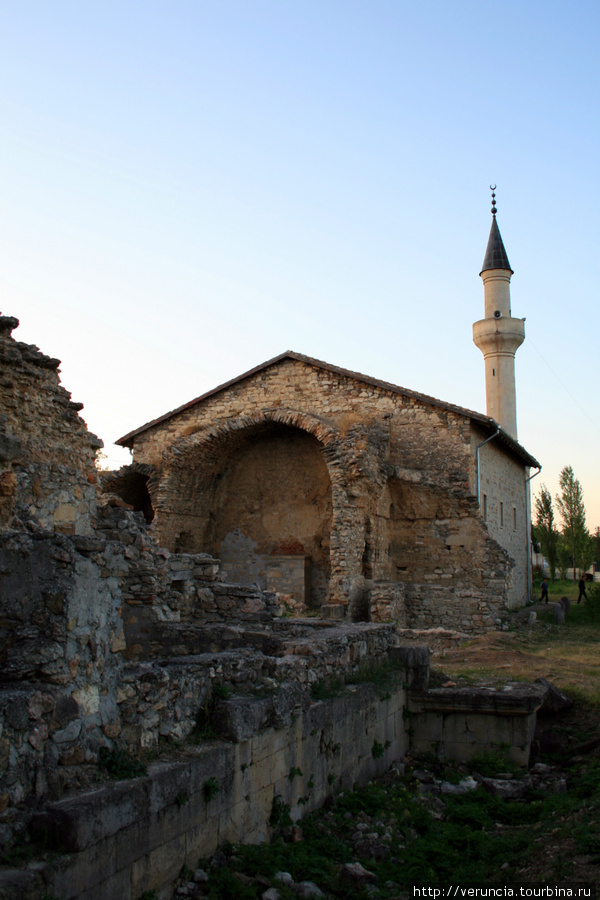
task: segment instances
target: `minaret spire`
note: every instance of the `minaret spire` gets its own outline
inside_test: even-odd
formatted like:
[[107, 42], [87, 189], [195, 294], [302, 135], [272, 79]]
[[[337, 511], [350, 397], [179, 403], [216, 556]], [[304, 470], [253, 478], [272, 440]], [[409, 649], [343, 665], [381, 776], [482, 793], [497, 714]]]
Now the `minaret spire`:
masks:
[[510, 266], [496, 219], [496, 185], [491, 185], [492, 197], [492, 223], [482, 269], [480, 275], [484, 284], [485, 318], [473, 324], [473, 341], [484, 354], [486, 386], [487, 415], [496, 420], [501, 427], [516, 439], [517, 435], [515, 370], [514, 361], [516, 351], [525, 338], [524, 319], [516, 319], [511, 317], [510, 282], [513, 271]]

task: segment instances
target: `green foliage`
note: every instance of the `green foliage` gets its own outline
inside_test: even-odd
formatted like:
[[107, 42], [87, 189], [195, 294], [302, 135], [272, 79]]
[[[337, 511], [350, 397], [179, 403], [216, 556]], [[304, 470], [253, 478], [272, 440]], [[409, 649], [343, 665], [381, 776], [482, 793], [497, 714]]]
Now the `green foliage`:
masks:
[[213, 685], [212, 694], [212, 700], [213, 704], [221, 700], [226, 700], [230, 697], [232, 692], [232, 688], [228, 685], [222, 683], [218, 683]]
[[509, 758], [506, 747], [501, 746], [493, 750], [481, 750], [476, 752], [471, 758], [470, 763], [470, 767], [482, 775], [488, 777], [493, 777], [499, 773], [503, 773], [510, 772], [516, 774], [520, 774], [520, 770]]
[[334, 677], [330, 679], [323, 679], [316, 682], [311, 686], [311, 696], [313, 700], [320, 701], [334, 698], [340, 695], [344, 689], [344, 680], [340, 677]]
[[189, 801], [189, 797], [187, 793], [183, 792], [179, 792], [175, 798], [175, 802], [179, 809], [180, 809]]
[[586, 592], [588, 596], [587, 601], [583, 600], [583, 607], [581, 612], [583, 620], [594, 625], [600, 625], [600, 584], [586, 585]]
[[112, 776], [119, 780], [124, 780], [139, 777], [147, 774], [146, 766], [141, 762], [133, 758], [128, 752], [117, 747], [110, 748], [102, 747], [99, 752], [99, 765]]
[[213, 684], [211, 693], [204, 705], [200, 707], [197, 714], [195, 727], [189, 738], [196, 743], [217, 738], [219, 735], [212, 722], [213, 715], [215, 706], [217, 702], [228, 699], [232, 692], [232, 688], [222, 683]]
[[575, 568], [579, 567], [585, 570], [591, 561], [591, 543], [589, 533], [586, 527], [586, 515], [583, 500], [583, 493], [580, 483], [576, 478], [571, 466], [567, 466], [562, 469], [559, 477], [560, 493], [556, 497], [556, 504], [562, 519], [562, 534], [566, 551], [571, 557], [575, 576]]
[[337, 676], [315, 682], [311, 688], [311, 695], [313, 700], [326, 700], [339, 696], [343, 691], [346, 684], [371, 684], [378, 690], [381, 701], [391, 698], [391, 690], [396, 690], [401, 683], [404, 675], [404, 666], [394, 660], [385, 660], [381, 662], [372, 662], [359, 667], [355, 673], [348, 675], [344, 678]]
[[140, 900], [157, 900], [157, 895], [155, 891], [154, 890], [150, 890], [148, 891], [143, 891], [145, 892], [141, 895]]
[[290, 814], [290, 809], [289, 805], [285, 803], [280, 795], [276, 795], [273, 800], [271, 812], [269, 819], [269, 825], [283, 827], [292, 825], [292, 820]]
[[[419, 795], [412, 794], [410, 777], [375, 781], [354, 791], [346, 791], [331, 799], [327, 807], [308, 816], [302, 820], [303, 841], [288, 843], [286, 831], [292, 823], [289, 808], [278, 795], [274, 800], [270, 821], [276, 827], [271, 843], [231, 848], [236, 872], [247, 876], [238, 880], [231, 866], [211, 872], [207, 896], [215, 900], [259, 897], [264, 887], [246, 880], [261, 875], [273, 882], [276, 871], [289, 871], [295, 881], [311, 880], [333, 900], [348, 900], [348, 887], [339, 877], [339, 865], [356, 859], [352, 837], [357, 821], [363, 815], [373, 822], [380, 820], [392, 830], [391, 855], [385, 859], [363, 860], [363, 864], [376, 874], [382, 900], [409, 893], [413, 884], [471, 883], [475, 881], [490, 884], [509, 882], [516, 872], [540, 853], [536, 838], [545, 837], [558, 847], [563, 836], [573, 836], [579, 851], [600, 862], [600, 827], [596, 821], [600, 812], [600, 761], [592, 761], [577, 769], [568, 794], [529, 794], [524, 801], [516, 802], [493, 797], [481, 788], [464, 795], [444, 795], [444, 817], [438, 819]], [[503, 747], [488, 756], [493, 774], [507, 769]], [[554, 876], [569, 877], [570, 861], [556, 854]], [[449, 781], [458, 772], [434, 760], [437, 776]], [[366, 900], [368, 894], [357, 886], [352, 893], [353, 900]], [[282, 900], [293, 897], [287, 888], [277, 886]], [[510, 869], [500, 870], [501, 861], [510, 861]], [[567, 818], [572, 812], [577, 817], [573, 823]]]
[[302, 776], [303, 774], [300, 768], [296, 767], [291, 767], [289, 772], [288, 775], [289, 780], [291, 781], [297, 776]]
[[385, 660], [378, 662], [371, 662], [362, 666], [354, 674], [346, 676], [346, 682], [354, 684], [367, 683], [374, 685], [377, 690], [382, 701], [390, 699], [392, 691], [397, 689], [401, 683], [404, 676], [404, 665], [394, 660]]
[[558, 555], [559, 533], [555, 523], [552, 497], [546, 485], [542, 483], [539, 495], [535, 499], [535, 506], [536, 520], [534, 532], [534, 538], [539, 543], [543, 556], [547, 559], [550, 570], [550, 578], [554, 582]]
[[204, 783], [204, 794], [206, 802], [209, 803], [220, 791], [220, 786], [217, 780], [213, 775]]
[[209, 900], [256, 900], [257, 895], [255, 885], [245, 885], [229, 868], [221, 868], [216, 874], [214, 878], [211, 878], [211, 883], [208, 895]]
[[384, 755], [385, 749], [382, 744], [375, 740], [372, 747], [372, 755], [375, 759], [379, 759]]

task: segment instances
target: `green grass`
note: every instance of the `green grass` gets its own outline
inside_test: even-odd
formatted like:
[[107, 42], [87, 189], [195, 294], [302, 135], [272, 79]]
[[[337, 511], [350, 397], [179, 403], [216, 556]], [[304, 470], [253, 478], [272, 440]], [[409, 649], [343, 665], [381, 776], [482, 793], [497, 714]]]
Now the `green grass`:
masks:
[[379, 662], [369, 662], [359, 667], [356, 672], [343, 676], [335, 676], [328, 679], [323, 679], [314, 683], [311, 688], [311, 695], [313, 700], [325, 700], [340, 696], [343, 692], [347, 684], [372, 684], [378, 692], [381, 700], [389, 699], [391, 691], [395, 690], [400, 686], [404, 673], [404, 665], [391, 660], [383, 660]]
[[[511, 860], [511, 867], [524, 860], [531, 849], [534, 824], [544, 820], [545, 812], [544, 802], [535, 798], [528, 804], [513, 804], [492, 797], [480, 789], [467, 796], [445, 796], [446, 820], [441, 822], [432, 816], [420, 799], [409, 791], [401, 779], [391, 786], [373, 783], [357, 791], [338, 795], [329, 810], [321, 810], [302, 821], [303, 840], [297, 843], [285, 843], [280, 836], [270, 843], [257, 846], [240, 845], [233, 848], [236, 869], [248, 876], [262, 875], [272, 879], [278, 870], [289, 871], [295, 881], [312, 880], [332, 898], [348, 898], [348, 887], [339, 880], [339, 865], [357, 859], [350, 837], [356, 828], [356, 817], [364, 813], [391, 826], [394, 836], [394, 846], [387, 860], [360, 860], [371, 871], [377, 874], [382, 898], [396, 896], [398, 889], [407, 890], [414, 883], [429, 883], [486, 881], [499, 871], [498, 861]], [[211, 875], [209, 898], [236, 896], [230, 871]], [[591, 847], [596, 847], [596, 835], [582, 830], [582, 839]], [[519, 830], [498, 834], [498, 823], [508, 826], [519, 825]], [[264, 888], [247, 888], [244, 897], [259, 897]], [[357, 887], [352, 897], [365, 897]], [[387, 881], [395, 882], [396, 888], [385, 888]], [[558, 808], [559, 800], [553, 798]]]
[[146, 766], [141, 762], [132, 757], [127, 751], [116, 747], [110, 748], [102, 747], [99, 752], [99, 766], [105, 770], [110, 775], [118, 780], [125, 780], [142, 776], [147, 773]]
[[314, 701], [322, 701], [334, 698], [340, 696], [343, 691], [345, 686], [343, 677], [333, 677], [329, 679], [322, 679], [312, 684], [311, 689], [311, 696]]
[[[364, 866], [377, 875], [381, 898], [397, 897], [399, 891], [409, 891], [412, 884], [472, 883], [477, 881], [490, 884], [509, 883], [519, 869], [540, 854], [537, 842], [541, 837], [557, 847], [554, 869], [556, 876], [568, 877], [572, 861], [560, 855], [560, 838], [574, 835], [579, 851], [600, 860], [600, 826], [595, 822], [600, 808], [600, 760], [571, 770], [570, 790], [565, 794], [531, 794], [522, 802], [512, 802], [493, 797], [480, 788], [465, 795], [443, 795], [444, 820], [435, 817], [419, 795], [413, 792], [409, 777], [372, 783], [355, 791], [339, 793], [327, 808], [315, 812], [301, 822], [303, 839], [295, 843], [285, 841], [285, 833], [291, 824], [288, 807], [277, 797], [271, 819], [275, 836], [269, 844], [229, 846], [226, 851], [232, 858], [231, 866], [210, 874], [208, 898], [259, 898], [265, 889], [263, 884], [243, 883], [234, 875], [232, 868], [248, 877], [264, 876], [272, 881], [277, 871], [288, 871], [296, 882], [307, 880], [315, 882], [329, 897], [346, 900], [349, 888], [338, 878], [341, 864], [357, 860], [352, 838], [357, 822], [366, 817], [385, 824], [392, 832], [391, 850], [387, 859], [359, 859]], [[363, 888], [353, 887], [352, 898], [363, 900], [368, 896]], [[437, 775], [454, 779], [458, 772], [440, 770]], [[282, 900], [294, 896], [285, 888], [279, 888]], [[506, 762], [500, 758], [491, 765], [495, 772]], [[206, 869], [206, 860], [198, 863]], [[509, 868], [500, 868], [505, 861]]]

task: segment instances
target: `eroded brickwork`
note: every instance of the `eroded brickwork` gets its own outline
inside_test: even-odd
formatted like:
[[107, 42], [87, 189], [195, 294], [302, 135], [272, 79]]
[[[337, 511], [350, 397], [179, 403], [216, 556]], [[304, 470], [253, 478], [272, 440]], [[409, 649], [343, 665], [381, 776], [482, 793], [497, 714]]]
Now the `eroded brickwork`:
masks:
[[[157, 533], [170, 549], [189, 546], [239, 564], [235, 557], [245, 558], [259, 583], [267, 570], [269, 556], [281, 553], [276, 536], [309, 558], [322, 584], [311, 584], [311, 605], [340, 604], [355, 618], [379, 616], [370, 594], [376, 581], [403, 585], [405, 596], [404, 624], [416, 627], [440, 626], [479, 631], [497, 627], [502, 609], [525, 601], [527, 551], [516, 553], [516, 541], [527, 544], [522, 528], [514, 535], [488, 529], [477, 507], [475, 445], [486, 429], [468, 412], [413, 393], [336, 370], [288, 354], [123, 440], [133, 448], [136, 462], [152, 466]], [[495, 478], [512, 496], [520, 493], [519, 517], [524, 523], [525, 463], [505, 444], [485, 456], [486, 478]], [[264, 539], [265, 523], [269, 523], [269, 541]]]
[[95, 785], [99, 750], [115, 743], [135, 756], [162, 743], [186, 740], [196, 726], [199, 712], [208, 705], [215, 683], [256, 698], [290, 682], [308, 688], [317, 680], [352, 672], [368, 657], [382, 658], [399, 643], [394, 625], [335, 626], [328, 622], [283, 619], [275, 597], [254, 585], [234, 585], [219, 581], [217, 562], [205, 554], [171, 554], [156, 544], [141, 513], [107, 507], [100, 513], [95, 535], [67, 536], [46, 531], [7, 531], [0, 535], [0, 845], [15, 839], [34, 808], [76, 790]]
[[84, 404], [72, 402], [70, 393], [61, 386], [58, 374], [59, 360], [46, 356], [35, 346], [14, 340], [11, 333], [18, 325], [18, 319], [0, 315], [0, 529], [21, 522], [33, 521], [45, 529], [68, 534], [91, 533], [95, 502], [95, 456], [103, 442], [89, 432], [79, 413]]

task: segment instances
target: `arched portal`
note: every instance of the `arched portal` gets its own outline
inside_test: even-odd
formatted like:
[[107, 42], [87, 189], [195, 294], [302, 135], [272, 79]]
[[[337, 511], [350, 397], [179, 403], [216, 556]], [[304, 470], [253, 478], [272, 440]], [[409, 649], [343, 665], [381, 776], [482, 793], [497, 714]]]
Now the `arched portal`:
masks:
[[171, 471], [161, 490], [159, 528], [168, 545], [177, 551], [209, 552], [221, 560], [221, 568], [227, 580], [235, 583], [256, 582], [263, 587], [287, 593], [310, 606], [318, 607], [327, 601], [330, 575], [330, 537], [332, 522], [332, 484], [321, 440], [302, 428], [273, 420], [263, 420], [213, 435], [204, 440], [189, 444], [177, 457], [176, 472]]

